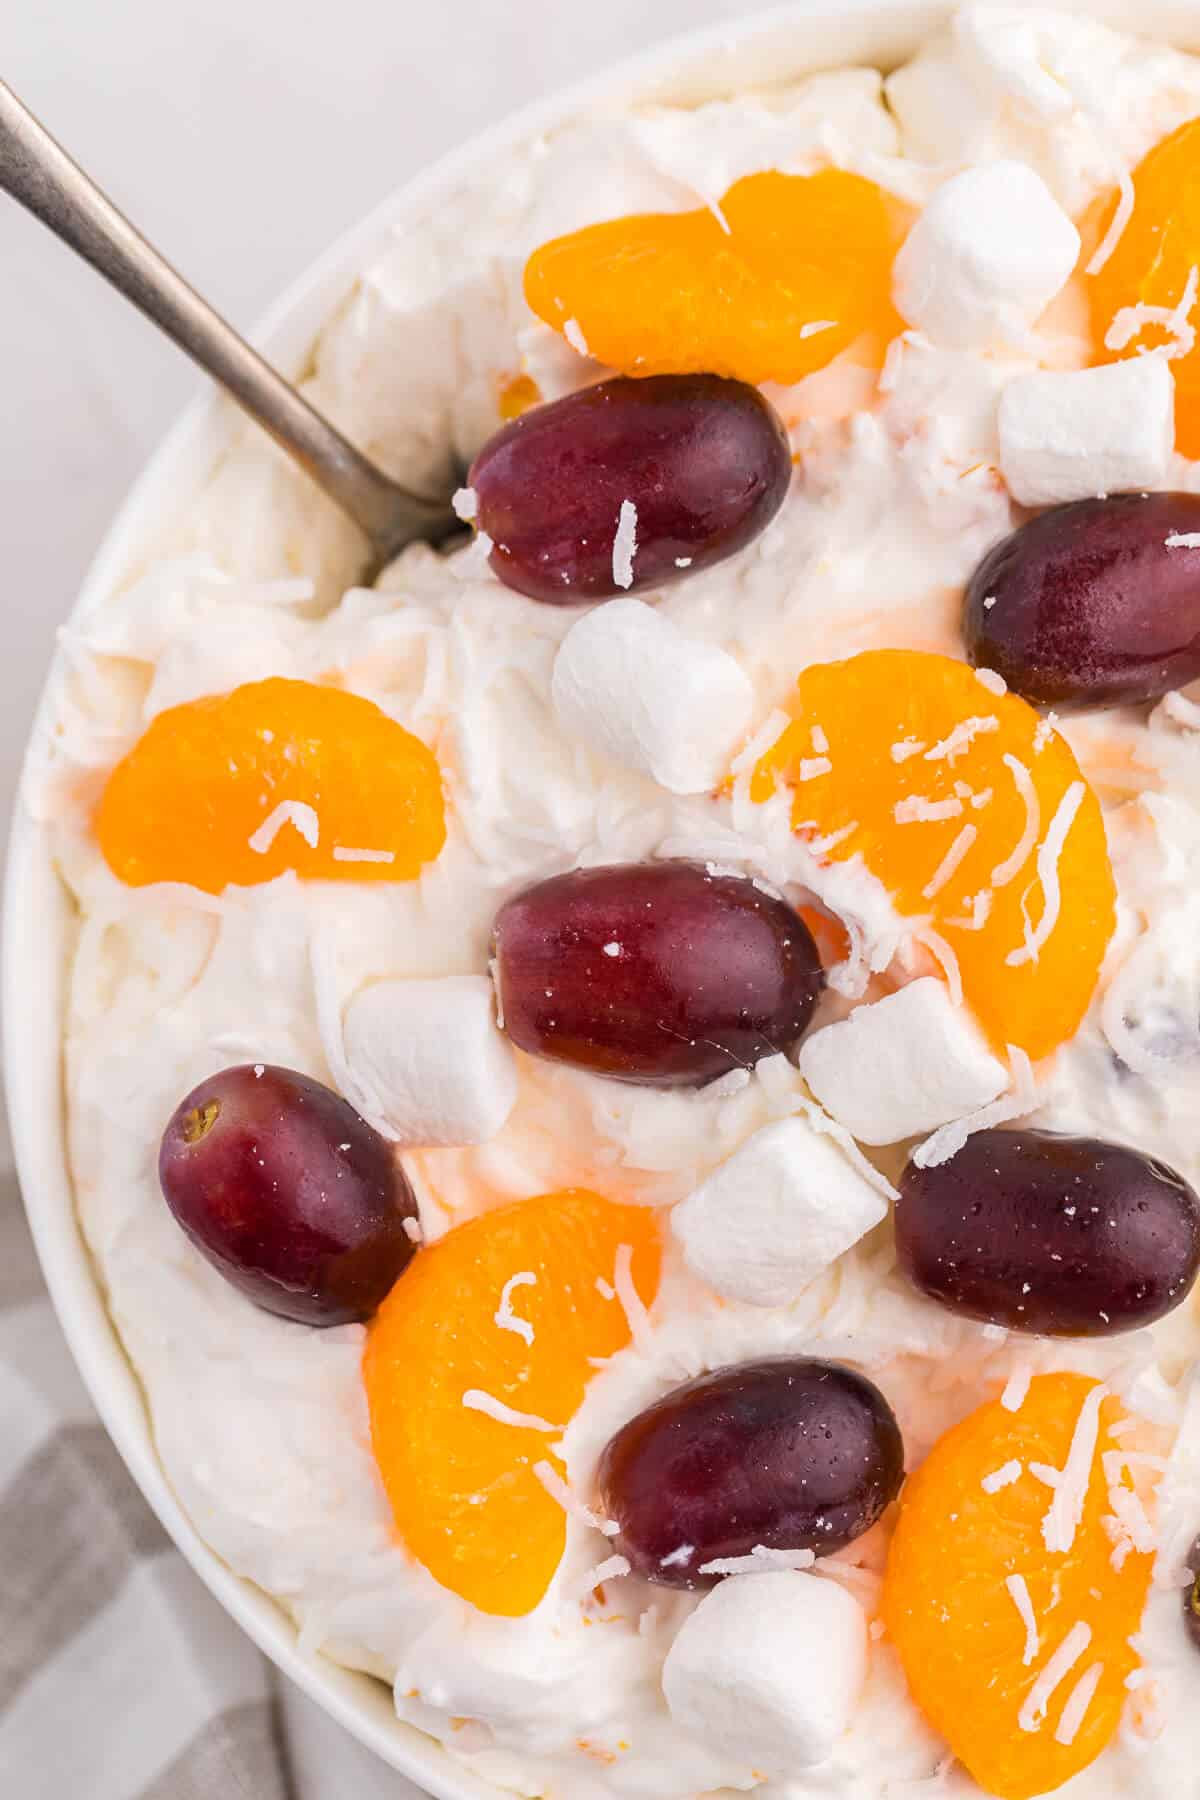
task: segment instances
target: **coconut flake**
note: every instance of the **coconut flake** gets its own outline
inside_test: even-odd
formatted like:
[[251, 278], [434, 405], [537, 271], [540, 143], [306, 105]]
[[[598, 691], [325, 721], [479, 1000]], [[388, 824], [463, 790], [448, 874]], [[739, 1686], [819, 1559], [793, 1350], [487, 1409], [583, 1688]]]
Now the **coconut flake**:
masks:
[[291, 823], [311, 849], [316, 849], [319, 842], [319, 818], [311, 804], [293, 800], [285, 800], [278, 803], [265, 818], [248, 840], [248, 847], [256, 854], [265, 855], [271, 848], [278, 833], [284, 824]]
[[961, 828], [934, 874], [922, 891], [925, 899], [933, 899], [950, 881], [973, 846], [978, 836], [978, 828], [971, 823]]
[[628, 1576], [632, 1572], [630, 1563], [624, 1556], [614, 1555], [586, 1571], [573, 1586], [576, 1596], [581, 1599], [585, 1598], [604, 1582]]
[[799, 339], [803, 341], [837, 327], [839, 321], [825, 320], [818, 320], [803, 324], [799, 330]]
[[1200, 533], [1172, 533], [1165, 538], [1165, 545], [1168, 549], [1181, 548], [1195, 549], [1200, 547]]
[[651, 1334], [649, 1314], [637, 1290], [632, 1273], [632, 1246], [622, 1243], [616, 1250], [614, 1277], [615, 1294], [625, 1313], [634, 1347], [643, 1350], [647, 1347]]
[[894, 804], [893, 817], [896, 824], [939, 822], [961, 816], [963, 809], [962, 801], [955, 796], [942, 800], [935, 800], [927, 796], [911, 795]]
[[1104, 1664], [1098, 1661], [1088, 1669], [1071, 1692], [1063, 1709], [1055, 1735], [1055, 1742], [1068, 1747], [1073, 1745], [1083, 1724], [1104, 1672]]
[[634, 559], [637, 548], [637, 508], [631, 500], [625, 499], [621, 504], [612, 555], [612, 570], [614, 583], [623, 590], [632, 587], [634, 576]]
[[334, 861], [346, 863], [382, 864], [391, 864], [395, 861], [394, 852], [386, 850], [333, 846], [332, 855]]
[[424, 1242], [424, 1232], [418, 1220], [410, 1216], [405, 1216], [402, 1220], [402, 1229], [411, 1242], [419, 1245]]
[[994, 888], [1001, 888], [1009, 884], [1021, 870], [1034, 850], [1040, 829], [1040, 802], [1033, 779], [1026, 765], [1010, 753], [1004, 753], [1003, 760], [1010, 772], [1025, 807], [1025, 820], [1021, 834], [1010, 856], [993, 869], [991, 879]]
[[669, 1568], [686, 1564], [695, 1553], [695, 1546], [691, 1544], [681, 1544], [676, 1549], [660, 1559], [660, 1567]]
[[1020, 1412], [1028, 1395], [1032, 1379], [1033, 1369], [1031, 1359], [1025, 1355], [1020, 1355], [1015, 1362], [1000, 1398], [1000, 1405], [1007, 1411], [1015, 1415]]
[[1021, 1477], [1023, 1470], [1022, 1464], [1014, 1459], [1009, 1461], [992, 1473], [982, 1479], [981, 1486], [985, 1493], [992, 1495], [1016, 1483]]
[[[1135, 202], [1135, 189], [1129, 169], [1122, 163], [1116, 171], [1119, 189], [1118, 203], [1112, 220], [1105, 235], [1086, 267], [1087, 275], [1093, 276], [1099, 273], [1109, 261], [1124, 233], [1134, 212]], [[1105, 141], [1110, 140], [1111, 134], [1105, 133]]]
[[810, 1549], [774, 1549], [761, 1545], [753, 1547], [749, 1555], [715, 1559], [700, 1566], [699, 1574], [723, 1576], [749, 1574], [771, 1570], [805, 1570], [813, 1567], [816, 1561], [815, 1553]]
[[533, 1465], [532, 1472], [551, 1497], [556, 1500], [566, 1514], [589, 1528], [597, 1530], [606, 1537], [615, 1537], [621, 1528], [617, 1522], [602, 1518], [582, 1502], [563, 1478], [548, 1461], [543, 1460]]
[[997, 672], [988, 668], [981, 667], [974, 670], [976, 680], [989, 692], [998, 697], [1002, 696], [1008, 692], [1008, 684], [1004, 677]]
[[1148, 324], [1161, 325], [1174, 342], [1157, 353], [1173, 360], [1189, 354], [1196, 344], [1196, 330], [1190, 319], [1200, 292], [1200, 268], [1192, 267], [1184, 293], [1177, 307], [1169, 308], [1138, 303], [1119, 309], [1108, 329], [1105, 339], [1105, 347], [1117, 353], [1126, 349]]
[[1029, 1734], [1040, 1731], [1053, 1695], [1085, 1653], [1092, 1642], [1092, 1628], [1084, 1622], [1077, 1622], [1040, 1672], [1019, 1714], [1018, 1723], [1021, 1730]]
[[1019, 1574], [1010, 1576], [1006, 1579], [1005, 1586], [1018, 1611], [1026, 1633], [1023, 1663], [1027, 1667], [1032, 1665], [1040, 1651], [1040, 1636], [1032, 1601], [1025, 1578]]
[[891, 757], [894, 763], [901, 764], [915, 756], [922, 754], [927, 748], [925, 741], [911, 736], [892, 744], [891, 749]]
[[964, 904], [970, 909], [967, 915], [947, 919], [946, 924], [963, 930], [976, 931], [982, 930], [991, 914], [994, 897], [992, 889], [985, 889], [972, 896], [965, 897]]
[[564, 322], [562, 329], [563, 335], [568, 344], [581, 356], [588, 357], [590, 353], [586, 338], [576, 318], [572, 317]]
[[464, 486], [456, 490], [452, 499], [452, 506], [456, 516], [466, 524], [476, 520], [478, 513], [478, 495], [472, 487]]
[[1017, 1046], [1009, 1045], [1007, 1049], [1014, 1077], [1011, 1089], [992, 1103], [938, 1129], [915, 1150], [912, 1161], [919, 1167], [937, 1167], [953, 1158], [975, 1132], [1008, 1122], [1031, 1111], [1036, 1103], [1036, 1085], [1031, 1064], [1026, 1052]]
[[806, 782], [832, 772], [833, 764], [827, 757], [819, 756], [813, 758], [801, 759], [798, 765], [797, 775], [799, 782]]
[[509, 1278], [503, 1287], [499, 1306], [494, 1316], [494, 1322], [498, 1328], [509, 1331], [521, 1337], [528, 1346], [535, 1342], [534, 1328], [530, 1322], [516, 1315], [512, 1308], [511, 1295], [517, 1288], [536, 1285], [537, 1277], [533, 1271], [521, 1271]]
[[924, 760], [932, 762], [947, 761], [952, 765], [961, 757], [967, 754], [977, 738], [999, 730], [999, 719], [994, 715], [968, 717], [956, 724], [949, 734], [925, 752]]
[[1071, 1550], [1082, 1517], [1098, 1440], [1101, 1407], [1109, 1391], [1106, 1385], [1098, 1384], [1089, 1391], [1080, 1409], [1066, 1463], [1042, 1524], [1043, 1538], [1048, 1552], [1064, 1554]]
[[550, 1433], [561, 1433], [563, 1427], [549, 1422], [535, 1414], [517, 1411], [483, 1390], [471, 1389], [463, 1393], [461, 1403], [464, 1408], [481, 1413], [498, 1422], [521, 1429], [527, 1429]]
[[1037, 963], [1040, 953], [1057, 925], [1061, 908], [1061, 889], [1059, 875], [1059, 863], [1065, 844], [1087, 791], [1082, 780], [1071, 784], [1058, 807], [1037, 854], [1037, 874], [1043, 891], [1044, 905], [1042, 917], [1035, 929], [1026, 935], [1026, 943], [1006, 955], [1006, 966], [1016, 967], [1028, 962]]

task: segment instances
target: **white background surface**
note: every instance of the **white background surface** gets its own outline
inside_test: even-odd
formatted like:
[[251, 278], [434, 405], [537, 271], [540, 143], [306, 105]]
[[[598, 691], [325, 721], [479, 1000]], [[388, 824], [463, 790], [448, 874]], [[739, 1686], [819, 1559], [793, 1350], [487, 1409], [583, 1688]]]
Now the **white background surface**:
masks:
[[[324, 246], [424, 163], [531, 98], [672, 33], [755, 10], [743, 0], [6, 0], [0, 74], [166, 254], [236, 323], [247, 327]], [[40, 228], [0, 195], [0, 584], [4, 629], [0, 659], [0, 817], [8, 817], [23, 742], [52, 644], [105, 527], [136, 472], [200, 380], [169, 345]], [[293, 1761], [302, 1800], [396, 1800], [412, 1791], [299, 1697], [290, 1703]]]

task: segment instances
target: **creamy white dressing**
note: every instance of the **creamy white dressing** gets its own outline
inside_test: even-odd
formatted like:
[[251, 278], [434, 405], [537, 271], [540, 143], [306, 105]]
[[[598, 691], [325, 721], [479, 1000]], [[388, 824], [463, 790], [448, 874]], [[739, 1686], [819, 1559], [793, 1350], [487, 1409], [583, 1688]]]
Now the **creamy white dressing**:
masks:
[[[549, 700], [552, 660], [576, 613], [529, 603], [491, 578], [478, 544], [446, 559], [411, 549], [371, 592], [346, 588], [360, 551], [353, 532], [256, 436], [239, 431], [206, 488], [148, 556], [138, 581], [67, 635], [74, 676], [57, 733], [33, 749], [27, 798], [57, 824], [59, 856], [82, 915], [66, 1030], [71, 1152], [81, 1214], [123, 1340], [144, 1385], [163, 1468], [199, 1531], [221, 1556], [291, 1609], [307, 1647], [395, 1682], [398, 1710], [487, 1777], [522, 1793], [663, 1800], [755, 1785], [753, 1747], [731, 1762], [673, 1725], [660, 1692], [661, 1663], [692, 1599], [627, 1578], [611, 1581], [601, 1614], [579, 1598], [581, 1577], [611, 1554], [605, 1538], [573, 1515], [563, 1567], [540, 1608], [525, 1620], [487, 1619], [441, 1588], [397, 1546], [368, 1443], [358, 1328], [313, 1332], [255, 1311], [191, 1249], [160, 1202], [154, 1162], [163, 1121], [191, 1085], [233, 1060], [273, 1061], [342, 1082], [341, 1008], [368, 980], [483, 972], [495, 908], [517, 886], [575, 865], [684, 853], [752, 873], [791, 895], [810, 889], [849, 925], [856, 953], [822, 1004], [832, 1018], [898, 958], [908, 972], [931, 967], [860, 864], [821, 866], [790, 831], [786, 801], [751, 807], [743, 775], [731, 800], [677, 796], [564, 737]], [[525, 368], [551, 396], [593, 377], [596, 367], [529, 318], [519, 299], [523, 255], [546, 237], [606, 215], [708, 203], [752, 169], [843, 163], [920, 205], [948, 170], [1003, 154], [1031, 161], [1076, 216], [1157, 138], [1200, 109], [1200, 63], [1072, 19], [976, 8], [888, 83], [895, 118], [866, 70], [822, 75], [776, 96], [591, 121], [528, 149], [369, 270], [318, 341], [311, 393], [397, 474], [427, 479], [494, 429], [499, 385]], [[783, 511], [759, 541], [730, 562], [668, 588], [656, 604], [689, 634], [728, 650], [753, 681], [761, 724], [807, 664], [880, 644], [956, 653], [961, 585], [1014, 517], [994, 470], [996, 397], [1011, 374], [1082, 361], [1078, 302], [1068, 294], [1033, 340], [992, 355], [938, 350], [910, 332], [893, 347], [880, 388], [848, 358], [792, 391], [773, 391], [803, 462]], [[342, 679], [428, 741], [446, 773], [451, 834], [443, 855], [412, 884], [276, 883], [212, 898], [179, 888], [127, 891], [106, 871], [85, 826], [102, 775], [163, 707], [269, 674]], [[663, 1390], [709, 1367], [774, 1352], [810, 1350], [868, 1369], [896, 1407], [913, 1467], [945, 1428], [1031, 1366], [1102, 1374], [1159, 1425], [1191, 1418], [1164, 1482], [1160, 1536], [1176, 1563], [1200, 1523], [1200, 1413], [1189, 1388], [1199, 1340], [1193, 1302], [1149, 1332], [1100, 1344], [1019, 1343], [938, 1310], [897, 1279], [886, 1225], [781, 1311], [723, 1304], [671, 1266], [646, 1340], [598, 1373], [564, 1440], [572, 1492], [587, 1501], [594, 1462], [612, 1431]], [[1063, 725], [1105, 805], [1122, 905], [1105, 987], [1078, 1038], [1040, 1072], [1040, 1119], [1138, 1144], [1200, 1181], [1200, 737], [1183, 708], [1115, 715]], [[482, 1147], [409, 1153], [427, 1235], [499, 1201], [575, 1184], [671, 1205], [766, 1121], [796, 1110], [804, 1090], [780, 1057], [700, 1095], [641, 1092], [521, 1058], [519, 1099], [506, 1127]], [[978, 1794], [910, 1705], [893, 1651], [874, 1641], [867, 1688], [853, 1726], [828, 1763], [765, 1789], [771, 1800], [901, 1800]], [[1178, 1626], [1178, 1586], [1155, 1589], [1145, 1625], [1146, 1659], [1165, 1723], [1158, 1741], [1141, 1741], [1144, 1703], [1114, 1746], [1063, 1793], [1090, 1800], [1131, 1792], [1166, 1800], [1200, 1758], [1194, 1658]], [[887, 1544], [878, 1529], [840, 1558], [871, 1614]], [[1177, 485], [1200, 489], [1200, 466], [1178, 463]]]

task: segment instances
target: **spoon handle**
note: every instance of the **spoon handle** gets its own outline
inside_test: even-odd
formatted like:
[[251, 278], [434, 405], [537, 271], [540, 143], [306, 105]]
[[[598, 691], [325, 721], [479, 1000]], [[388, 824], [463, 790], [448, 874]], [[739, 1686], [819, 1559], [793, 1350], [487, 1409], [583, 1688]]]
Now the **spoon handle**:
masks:
[[449, 508], [407, 493], [370, 462], [233, 330], [127, 220], [47, 132], [7, 86], [0, 81], [0, 186], [98, 271], [239, 402], [365, 532], [380, 562], [406, 542], [444, 530]]

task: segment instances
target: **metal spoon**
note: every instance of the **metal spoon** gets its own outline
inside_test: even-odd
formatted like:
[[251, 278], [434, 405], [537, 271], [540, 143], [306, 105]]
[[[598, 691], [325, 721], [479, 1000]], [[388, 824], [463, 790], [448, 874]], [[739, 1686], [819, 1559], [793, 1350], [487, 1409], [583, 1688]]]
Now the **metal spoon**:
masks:
[[220, 384], [360, 527], [372, 547], [368, 581], [404, 546], [418, 540], [438, 542], [459, 526], [447, 501], [425, 499], [396, 484], [349, 442], [223, 320], [129, 222], [47, 132], [5, 84], [0, 81], [0, 186], [94, 267]]

